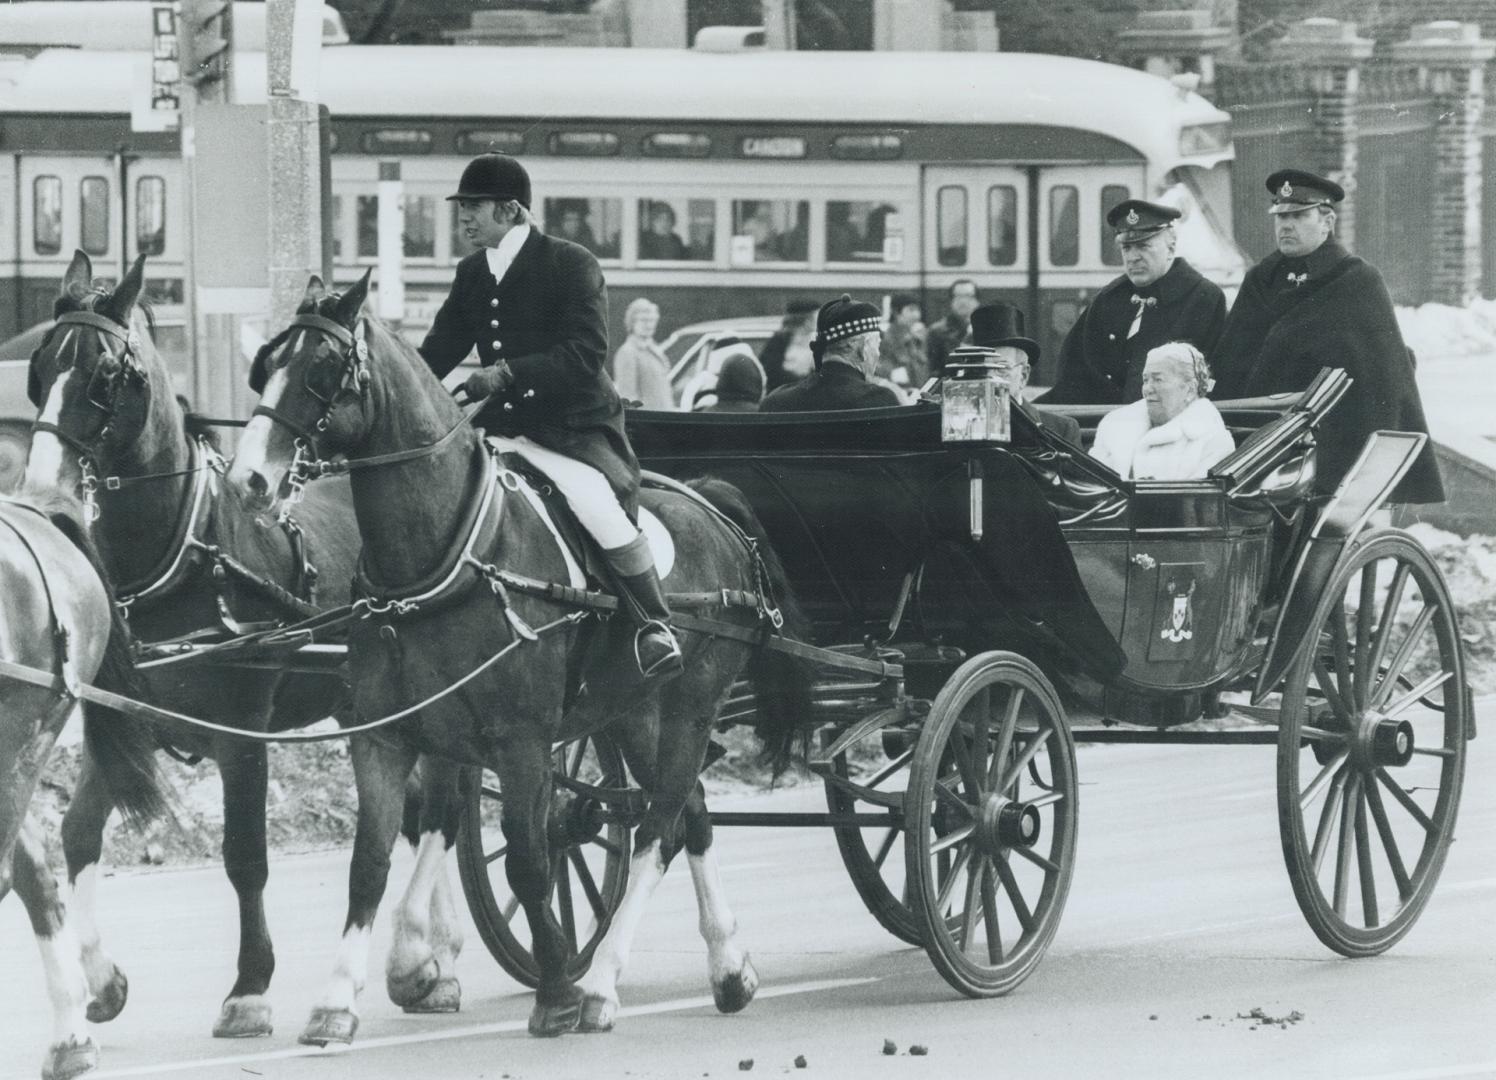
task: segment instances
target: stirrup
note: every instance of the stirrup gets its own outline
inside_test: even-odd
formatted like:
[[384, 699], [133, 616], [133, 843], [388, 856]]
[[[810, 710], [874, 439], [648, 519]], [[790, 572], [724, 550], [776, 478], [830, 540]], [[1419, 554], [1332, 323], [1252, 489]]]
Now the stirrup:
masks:
[[[672, 630], [666, 623], [656, 620], [650, 620], [642, 625], [636, 632], [634, 643], [634, 651], [636, 664], [644, 678], [649, 679], [658, 677], [679, 675], [683, 670], [683, 658], [678, 640]], [[640, 652], [640, 646], [645, 635], [655, 632], [662, 633], [670, 645], [669, 651], [646, 667]]]

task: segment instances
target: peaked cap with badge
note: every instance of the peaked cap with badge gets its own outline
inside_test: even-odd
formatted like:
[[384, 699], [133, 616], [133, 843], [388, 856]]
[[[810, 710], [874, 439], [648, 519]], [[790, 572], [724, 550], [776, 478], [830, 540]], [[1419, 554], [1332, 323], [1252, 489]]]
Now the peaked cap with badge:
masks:
[[1108, 225], [1117, 230], [1116, 239], [1123, 244], [1144, 240], [1172, 226], [1183, 215], [1179, 209], [1138, 199], [1129, 199], [1120, 203], [1109, 211], [1106, 218]]
[[1272, 214], [1292, 213], [1319, 206], [1332, 206], [1345, 198], [1345, 191], [1340, 185], [1331, 180], [1306, 171], [1293, 169], [1282, 169], [1270, 175], [1266, 181], [1266, 187], [1274, 199], [1268, 211]]

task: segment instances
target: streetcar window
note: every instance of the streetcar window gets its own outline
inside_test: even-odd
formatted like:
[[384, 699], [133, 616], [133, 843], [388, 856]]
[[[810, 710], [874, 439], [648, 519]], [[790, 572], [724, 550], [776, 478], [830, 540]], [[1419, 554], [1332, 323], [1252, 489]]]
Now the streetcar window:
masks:
[[450, 208], [450, 247], [452, 258], [459, 260], [477, 249], [466, 236], [460, 222], [461, 203], [453, 201], [448, 204]]
[[379, 199], [377, 195], [357, 195], [355, 205], [356, 227], [356, 256], [362, 258], [373, 258], [378, 256], [378, 223]]
[[88, 255], [106, 255], [109, 248], [109, 198], [108, 181], [102, 177], [84, 177], [80, 183], [80, 246]]
[[[897, 262], [902, 260], [901, 241], [902, 229], [897, 208], [886, 202], [862, 201], [831, 201], [827, 203], [825, 234], [827, 262]], [[900, 236], [899, 243], [886, 247], [886, 240]], [[886, 252], [895, 252], [894, 257], [886, 257]]]
[[524, 152], [524, 136], [522, 132], [510, 130], [466, 130], [458, 133], [456, 143], [458, 153], [468, 156], [491, 152], [499, 152], [514, 155]]
[[33, 245], [36, 254], [51, 255], [60, 253], [62, 241], [62, 183], [60, 178], [55, 176], [37, 176], [33, 184]]
[[431, 153], [433, 138], [431, 132], [421, 129], [384, 129], [364, 133], [359, 142], [364, 154], [414, 155]]
[[638, 258], [642, 261], [709, 261], [714, 257], [715, 237], [715, 202], [709, 199], [677, 199], [644, 199], [639, 201]]
[[330, 216], [331, 220], [332, 254], [333, 259], [341, 259], [343, 255], [343, 196], [334, 194], [331, 198]]
[[652, 157], [698, 158], [708, 157], [712, 149], [712, 141], [710, 135], [695, 133], [656, 133], [645, 136], [641, 144], [644, 155]]
[[405, 256], [411, 258], [435, 258], [436, 218], [436, 198], [429, 196], [406, 196], [404, 200], [404, 213], [403, 250]]
[[619, 258], [622, 221], [622, 200], [617, 198], [562, 197], [545, 199], [544, 208], [545, 229], [549, 234], [580, 244], [599, 258]]
[[967, 229], [968, 219], [967, 193], [964, 187], [948, 186], [938, 189], [936, 198], [937, 261], [943, 266], [960, 266], [966, 264], [968, 257]]
[[156, 176], [142, 176], [137, 179], [135, 206], [135, 228], [137, 253], [152, 256], [161, 255], [165, 250], [166, 222], [165, 218], [166, 192], [164, 179]]
[[549, 139], [549, 149], [552, 154], [563, 156], [596, 157], [616, 156], [620, 147], [619, 135], [611, 132], [558, 132], [551, 135]]
[[1049, 192], [1049, 253], [1051, 266], [1073, 266], [1079, 263], [1079, 190], [1073, 185], [1055, 185]]
[[1129, 188], [1121, 185], [1106, 185], [1101, 189], [1100, 202], [1101, 223], [1100, 228], [1100, 248], [1102, 263], [1109, 266], [1121, 266], [1123, 262], [1122, 254], [1115, 241], [1115, 233], [1107, 222], [1107, 217], [1114, 208], [1130, 197]]
[[988, 262], [995, 266], [1011, 266], [1017, 262], [1018, 210], [1018, 196], [1016, 187], [1005, 185], [997, 185], [988, 189]]
[[808, 257], [808, 232], [809, 204], [805, 201], [754, 199], [734, 201], [732, 205], [733, 237], [733, 262], [739, 264], [770, 262], [805, 262]]

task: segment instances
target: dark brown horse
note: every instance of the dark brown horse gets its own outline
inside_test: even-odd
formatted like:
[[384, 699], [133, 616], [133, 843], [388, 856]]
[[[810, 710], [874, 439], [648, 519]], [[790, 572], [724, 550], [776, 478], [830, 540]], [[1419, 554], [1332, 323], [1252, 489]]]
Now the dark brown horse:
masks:
[[148, 818], [161, 808], [151, 733], [136, 720], [79, 701], [74, 692], [79, 684], [93, 683], [126, 695], [135, 689], [128, 629], [116, 613], [78, 506], [55, 495], [0, 498], [0, 660], [62, 679], [61, 691], [0, 675], [0, 899], [13, 887], [26, 907], [41, 952], [53, 1014], [53, 1035], [41, 1074], [47, 1077], [74, 1077], [96, 1066], [99, 1057], [84, 1020], [90, 996], [105, 993], [118, 976], [111, 969], [85, 966], [77, 934], [47, 861], [39, 824], [26, 813], [37, 781], [61, 729], [80, 713], [103, 793], [129, 817]]
[[[361, 810], [350, 878], [350, 906], [334, 976], [302, 1040], [319, 1043], [352, 1039], [369, 931], [383, 892], [400, 817], [400, 791], [419, 749], [497, 771], [508, 880], [527, 915], [540, 978], [529, 1030], [540, 1035], [611, 1028], [618, 1008], [617, 983], [643, 903], [683, 845], [695, 880], [714, 993], [722, 1011], [741, 1009], [755, 993], [758, 976], [736, 940], [736, 924], [721, 894], [703, 790], [698, 779], [715, 717], [740, 671], [754, 679], [769, 746], [786, 747], [808, 704], [809, 676], [801, 662], [728, 636], [684, 633], [685, 674], [659, 688], [641, 684], [626, 620], [598, 621], [569, 604], [538, 595], [534, 582], [568, 583], [567, 559], [515, 474], [495, 458], [415, 351], [362, 311], [368, 275], [345, 295], [325, 296], [314, 278], [297, 318], [251, 378], [263, 396], [230, 470], [229, 479], [262, 508], [272, 506], [287, 479], [300, 480], [309, 460], [343, 452], [349, 459], [362, 540], [361, 585], [371, 598], [371, 615], [350, 634], [350, 661], [357, 714], [368, 720], [432, 698], [480, 673], [389, 730], [390, 738], [352, 741]], [[603, 728], [622, 749], [630, 771], [649, 795], [625, 896], [580, 985], [566, 975], [571, 947], [549, 905], [553, 745]], [[702, 500], [684, 494], [646, 491], [642, 503], [664, 523], [674, 543], [673, 568], [661, 570], [670, 591], [721, 596], [721, 590], [763, 589], [756, 563], [739, 534]], [[422, 954], [427, 883], [448, 846], [428, 819], [412, 883], [396, 912], [396, 928], [412, 960]], [[715, 618], [747, 628], [758, 624], [758, 611], [714, 607]]]
[[[31, 361], [32, 393], [40, 409], [25, 482], [32, 488], [95, 489], [100, 513], [93, 530], [137, 638], [151, 642], [263, 620], [294, 620], [314, 606], [332, 607], [347, 602], [359, 540], [348, 485], [336, 482], [318, 488], [294, 512], [301, 536], [256, 523], [257, 514], [220, 480], [222, 463], [207, 440], [191, 432], [166, 364], [153, 346], [146, 312], [136, 301], [145, 275], [143, 256], [112, 292], [94, 289], [90, 261], [80, 251], [67, 271], [55, 308], [57, 324]], [[269, 1034], [273, 1018], [266, 994], [275, 962], [265, 915], [267, 754], [264, 744], [172, 725], [161, 736], [180, 751], [214, 758], [223, 782], [225, 869], [239, 899], [240, 935], [237, 977], [216, 1019], [214, 1034], [225, 1038]], [[314, 722], [347, 705], [346, 685], [340, 678], [221, 666], [185, 665], [151, 670], [146, 681], [150, 703], [252, 732], [276, 732]], [[101, 949], [93, 918], [97, 869], [110, 802], [99, 780], [99, 762], [89, 755], [62, 829], [75, 915], [90, 972], [117, 971]], [[122, 977], [108, 983], [90, 1007], [90, 1019], [107, 1021], [124, 1006], [126, 985]], [[303, 560], [315, 566], [315, 596]], [[454, 983], [441, 1007], [456, 1007]]]

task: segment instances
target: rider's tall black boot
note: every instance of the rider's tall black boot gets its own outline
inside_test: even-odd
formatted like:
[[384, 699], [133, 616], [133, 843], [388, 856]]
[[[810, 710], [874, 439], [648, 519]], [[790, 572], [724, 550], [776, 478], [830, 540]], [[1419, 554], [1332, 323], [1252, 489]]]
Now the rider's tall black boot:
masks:
[[622, 547], [605, 551], [620, 589], [622, 606], [636, 623], [635, 650], [636, 661], [642, 674], [649, 679], [674, 677], [683, 671], [683, 660], [679, 643], [669, 625], [670, 613], [646, 538], [641, 533], [633, 542]]

